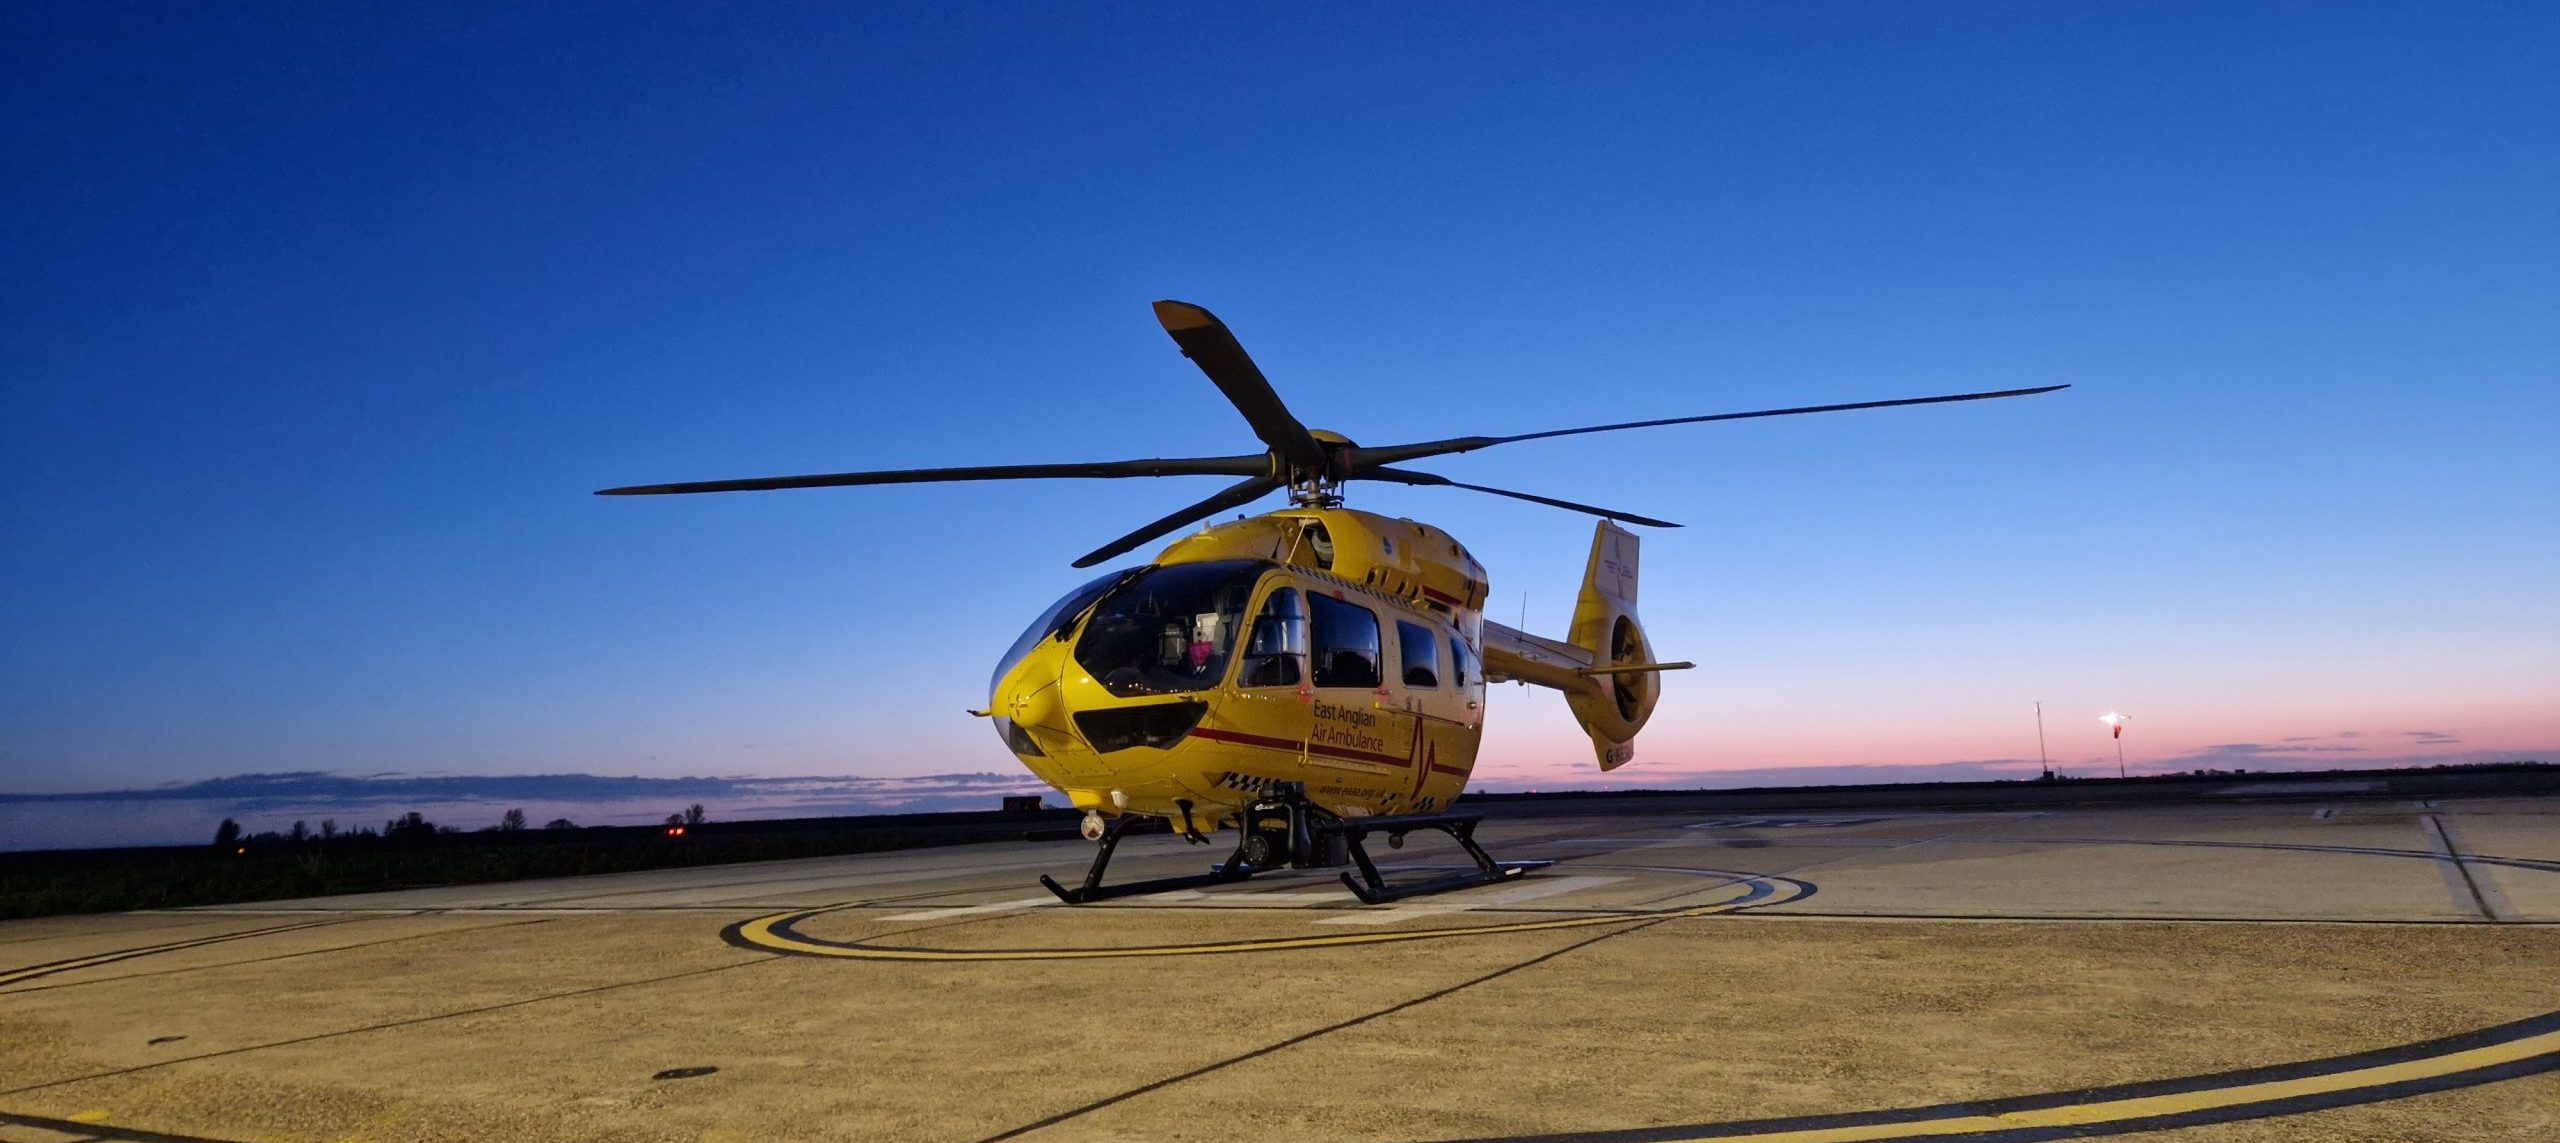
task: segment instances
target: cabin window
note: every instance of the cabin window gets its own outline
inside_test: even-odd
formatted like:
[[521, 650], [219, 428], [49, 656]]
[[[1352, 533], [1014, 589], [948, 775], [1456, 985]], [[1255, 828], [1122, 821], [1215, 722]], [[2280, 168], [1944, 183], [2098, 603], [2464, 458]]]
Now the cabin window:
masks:
[[1426, 626], [1399, 620], [1396, 624], [1399, 639], [1400, 661], [1404, 686], [1415, 688], [1437, 688], [1439, 684], [1437, 653], [1438, 641], [1434, 632]]
[[1377, 616], [1366, 607], [1318, 594], [1310, 594], [1315, 687], [1376, 687], [1380, 684], [1380, 630]]
[[1236, 685], [1243, 687], [1297, 686], [1307, 678], [1305, 665], [1308, 643], [1308, 622], [1298, 589], [1284, 585], [1272, 591], [1249, 631]]
[[1468, 686], [1471, 680], [1479, 677], [1469, 649], [1460, 637], [1453, 635], [1450, 640], [1453, 686], [1462, 689]]
[[1268, 565], [1253, 561], [1216, 561], [1154, 567], [1108, 591], [1095, 606], [1076, 645], [1075, 661], [1116, 696], [1195, 692], [1212, 687], [1224, 676], [1253, 589]]

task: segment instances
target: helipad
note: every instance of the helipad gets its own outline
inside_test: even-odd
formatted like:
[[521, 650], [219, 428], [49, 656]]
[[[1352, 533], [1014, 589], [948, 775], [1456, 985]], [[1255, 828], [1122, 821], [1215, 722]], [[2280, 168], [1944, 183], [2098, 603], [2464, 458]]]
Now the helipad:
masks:
[[[1489, 821], [1482, 835], [1499, 856], [1558, 862], [1517, 883], [1369, 908], [1315, 872], [1078, 908], [1056, 904], [1032, 879], [1081, 867], [1081, 843], [1017, 844], [0, 925], [0, 1139], [1462, 1139], [2036, 1140], [2169, 1131], [2182, 1140], [2560, 1139], [2560, 803], [2521, 800], [2292, 802], [2002, 813], [1646, 811]], [[1217, 856], [1165, 836], [1124, 845], [1119, 877], [1176, 874]], [[1441, 859], [1423, 839], [1402, 860]]]

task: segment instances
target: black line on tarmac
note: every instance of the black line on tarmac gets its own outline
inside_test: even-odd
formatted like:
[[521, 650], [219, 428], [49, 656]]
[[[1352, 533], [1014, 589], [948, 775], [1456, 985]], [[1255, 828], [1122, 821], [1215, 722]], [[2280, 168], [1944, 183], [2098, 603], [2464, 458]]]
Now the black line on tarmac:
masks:
[[60, 1133], [86, 1140], [113, 1141], [117, 1143], [232, 1143], [230, 1141], [201, 1136], [175, 1134], [0, 1112], [0, 1125], [12, 1125]]
[[265, 926], [158, 943], [153, 945], [135, 946], [77, 955], [0, 971], [8, 973], [30, 972], [81, 963], [97, 962], [105, 958], [140, 956], [160, 951], [216, 943], [262, 935], [347, 923], [344, 919]]
[[[226, 912], [206, 912], [188, 915], [192, 919], [177, 919], [164, 924], [139, 925], [115, 930], [112, 935], [125, 936], [214, 923], [240, 915]], [[6, 945], [98, 935], [91, 932], [73, 931], [25, 935], [0, 938], [0, 945]], [[69, 921], [100, 917], [164, 915], [162, 910], [143, 910], [119, 913], [94, 914], [58, 914], [42, 917], [20, 918], [28, 921], [46, 920]]]
[[[874, 934], [869, 940], [873, 940], [935, 931], [1018, 916], [1018, 912], [1006, 911], [968, 915]], [[777, 959], [803, 959], [806, 954], [788, 952], [750, 942], [742, 936], [743, 927], [756, 917], [726, 925], [719, 934], [723, 942], [734, 948], [766, 954]], [[845, 902], [802, 912], [798, 916], [805, 917], [828, 913], [853, 912], [865, 907], [866, 902]], [[947, 895], [948, 890], [922, 896]], [[1025, 911], [1039, 906], [1025, 906]], [[759, 913], [759, 917], [772, 914]]]
[[[2378, 847], [2322, 846], [2287, 843], [2209, 841], [2160, 839], [2062, 838], [1969, 838], [1966, 844], [2075, 845], [2106, 845], [2205, 848], [2234, 848], [2381, 857], [2454, 863], [2469, 881], [2468, 863], [2480, 863], [2543, 872], [2560, 872], [2560, 862]], [[1770, 915], [1802, 917], [1831, 916], [1883, 919], [1920, 919], [2028, 921], [2211, 923], [2215, 922], [2264, 923], [2423, 925], [2540, 925], [2546, 922], [2516, 922], [2497, 917], [2482, 903], [2480, 919], [2450, 920], [2417, 919], [2285, 918], [2265, 919], [2164, 916], [2017, 916], [1990, 914], [1820, 914], [1792, 911]], [[1848, 861], [1864, 854], [1847, 854], [1759, 876], [1783, 876], [1816, 867]], [[1939, 843], [1951, 834], [1935, 838], [1917, 839], [1881, 852]], [[1691, 890], [1636, 902], [1638, 907], [1687, 895]]]
[[[2253, 849], [2420, 859], [2432, 861], [2447, 860], [2446, 854], [2428, 850], [2415, 850], [2379, 847], [2305, 845], [2296, 843], [2246, 842], [2158, 839], [2080, 838], [1980, 838], [1982, 844], [2069, 845], [2107, 845]], [[2560, 872], [2560, 861], [2467, 854], [2457, 854], [2462, 861], [2525, 869], [2540, 872]]]
[[[247, 908], [217, 910], [213, 915], [227, 917], [283, 915], [385, 917], [527, 913], [589, 915], [594, 916], [700, 913], [733, 913], [743, 908], [773, 908], [777, 906], [732, 902], [694, 905], [608, 905], [590, 906], [540, 905], [468, 905], [406, 908], [402, 909], [352, 908], [261, 909]], [[822, 903], [810, 908], [833, 907]]]
[[[1967, 832], [1965, 828], [1960, 828], [1924, 837], [1898, 840], [1889, 845], [1877, 847], [1864, 847], [1791, 866], [1783, 870], [1750, 876], [1786, 878], [1808, 869], [1851, 861], [1872, 853], [1892, 852], [1943, 841]], [[1634, 903], [1638, 907], [1651, 906], [1661, 902], [1694, 895], [1705, 890], [1683, 890], [1640, 900]], [[1988, 826], [2003, 823], [2002, 822], [1965, 823], [1968, 826]], [[1617, 850], [1610, 853], [1624, 853], [1630, 850]]]
[[[1658, 1143], [1903, 1124], [1919, 1126], [1952, 1119], [1984, 1117], [2202, 1092], [2316, 1077], [2459, 1053], [2560, 1030], [2560, 1011], [2437, 1039], [2342, 1056], [2197, 1075], [2013, 1097], [1843, 1114], [1613, 1130], [1476, 1138], [1463, 1143]], [[2560, 1052], [2547, 1054], [2448, 1074], [2336, 1091], [2138, 1118], [1964, 1132], [1924, 1131], [1909, 1136], [1877, 1137], [1869, 1143], [1900, 1143], [1907, 1140], [1960, 1138], [1977, 1143], [2035, 1143], [2294, 1115], [2477, 1085], [2560, 1069]]]
[[[1782, 881], [1799, 891], [1784, 901], [1801, 901], [1819, 892], [1814, 883], [1782, 875], [1759, 875], [1742, 882], [1760, 890], [1736, 900], [1669, 910], [1601, 911], [1539, 921], [1418, 930], [1386, 930], [1322, 937], [1267, 937], [1187, 945], [1131, 946], [1088, 948], [1051, 947], [958, 950], [877, 944], [882, 939], [953, 926], [1021, 916], [1019, 912], [985, 914], [849, 941], [824, 940], [799, 934], [796, 925], [823, 914], [825, 910], [752, 918], [734, 923], [721, 930], [720, 938], [732, 947], [784, 956], [830, 959], [917, 960], [964, 962], [1035, 959], [1086, 959], [1149, 956], [1237, 955], [1311, 951], [1365, 945], [1521, 933], [1524, 925], [1586, 927], [1592, 924], [1643, 924], [1700, 917], [1708, 908], [1730, 913], [1770, 907], [1783, 901], [1764, 901]], [[847, 953], [821, 953], [755, 941], [745, 933], [748, 925], [782, 915], [767, 928], [802, 945], [851, 950]]]
[[1425, 1004], [1557, 958], [1595, 943], [1668, 922], [1673, 918], [1664, 917], [1589, 937], [1488, 973], [1385, 1007], [1130, 1089], [982, 1139], [976, 1143], [997, 1143], [1029, 1134], [1174, 1085]]
[[2469, 867], [2467, 858], [2462, 854], [2450, 829], [2437, 814], [2421, 815], [2425, 825], [2425, 831], [2441, 850], [2440, 860], [2450, 862], [2474, 908], [2484, 918], [2491, 921], [2503, 920], [2492, 906]]
[[[801, 874], [790, 876], [742, 879], [710, 885], [686, 886], [656, 886], [533, 898], [508, 903], [517, 907], [532, 907], [560, 901], [590, 900], [684, 889], [707, 890], [825, 879], [825, 875]], [[1028, 869], [1040, 863], [1017, 861], [985, 866], [984, 870], [967, 868], [944, 871], [929, 870], [920, 872], [941, 875], [959, 876], [1017, 866]], [[694, 866], [632, 872], [637, 873], [668, 873], [694, 869], [732, 868], [743, 865], [762, 865], [766, 863], [747, 862], [718, 866]], [[917, 851], [874, 851], [869, 854], [850, 854], [831, 857], [792, 860], [824, 861], [876, 856]], [[467, 908], [476, 906], [441, 906], [445, 908]]]
[[238, 940], [352, 923], [372, 917], [327, 920], [263, 927], [222, 934], [89, 954], [0, 971], [0, 992], [10, 985], [78, 969], [105, 965], [162, 953], [182, 951]]
[[648, 985], [773, 963], [782, 958], [770, 957], [735, 962], [636, 980], [624, 981], [442, 1013], [407, 1018], [187, 1056], [40, 1083], [0, 1091], [0, 1097], [112, 1078], [171, 1066], [366, 1033], [494, 1012], [621, 989]]
[[510, 920], [491, 924], [405, 935], [330, 947], [274, 954], [242, 960], [179, 967], [21, 988], [0, 988], [0, 996], [9, 996], [225, 968], [244, 966], [431, 938], [489, 931], [544, 923], [560, 918], [536, 918], [527, 920]]
[[[848, 911], [879, 907], [907, 907], [939, 897], [986, 891], [984, 887], [962, 887], [926, 890], [884, 897], [848, 899], [812, 906], [811, 911]], [[747, 900], [718, 906], [705, 906], [700, 909], [733, 914], [741, 910], [757, 910], [759, 915], [767, 915], [779, 906]]]

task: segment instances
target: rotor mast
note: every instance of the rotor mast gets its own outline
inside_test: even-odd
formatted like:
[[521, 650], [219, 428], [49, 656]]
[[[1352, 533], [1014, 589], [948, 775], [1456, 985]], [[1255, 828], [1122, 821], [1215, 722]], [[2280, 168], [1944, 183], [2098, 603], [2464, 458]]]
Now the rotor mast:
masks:
[[1308, 435], [1321, 444], [1325, 463], [1313, 468], [1300, 468], [1290, 465], [1275, 452], [1275, 464], [1286, 468], [1281, 474], [1291, 505], [1303, 508], [1335, 508], [1343, 505], [1342, 487], [1352, 476], [1351, 453], [1357, 448], [1356, 444], [1340, 434], [1329, 430], [1310, 430]]

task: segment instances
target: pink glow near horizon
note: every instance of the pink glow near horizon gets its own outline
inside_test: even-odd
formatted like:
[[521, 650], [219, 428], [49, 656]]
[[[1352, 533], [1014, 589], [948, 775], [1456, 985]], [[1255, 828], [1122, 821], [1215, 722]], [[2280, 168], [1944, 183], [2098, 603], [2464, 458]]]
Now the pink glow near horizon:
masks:
[[[1861, 767], [1920, 767], [1972, 762], [2033, 774], [2038, 770], [2036, 730], [2031, 708], [2023, 708], [2016, 725], [1992, 732], [1981, 726], [1846, 727], [1825, 732], [1725, 731], [1688, 721], [1653, 728], [1639, 738], [1635, 763], [1603, 776], [1592, 762], [1587, 741], [1564, 719], [1533, 719], [1486, 734], [1477, 774], [1488, 786], [1617, 784], [1650, 785], [1733, 773]], [[2440, 759], [2474, 761], [2494, 756], [2560, 762], [2560, 711], [2507, 706], [2426, 713], [2370, 711], [2310, 715], [2295, 711], [2246, 718], [2219, 713], [2188, 719], [2173, 709], [2129, 719], [2122, 743], [2129, 771], [2139, 774], [2207, 768], [2294, 769], [2348, 768]], [[2046, 752], [2056, 769], [2092, 773], [2114, 769], [2115, 745], [2094, 712], [2064, 715], [2047, 707]]]

